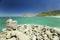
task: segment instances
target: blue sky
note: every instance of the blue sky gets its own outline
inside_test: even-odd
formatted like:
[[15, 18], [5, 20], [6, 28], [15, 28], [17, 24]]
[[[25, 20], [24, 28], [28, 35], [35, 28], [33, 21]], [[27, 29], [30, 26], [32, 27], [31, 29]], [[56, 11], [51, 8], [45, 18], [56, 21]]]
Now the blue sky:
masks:
[[60, 0], [0, 0], [0, 16], [19, 16], [23, 14], [24, 13], [29, 13], [33, 14], [45, 11], [54, 10], [60, 10]]

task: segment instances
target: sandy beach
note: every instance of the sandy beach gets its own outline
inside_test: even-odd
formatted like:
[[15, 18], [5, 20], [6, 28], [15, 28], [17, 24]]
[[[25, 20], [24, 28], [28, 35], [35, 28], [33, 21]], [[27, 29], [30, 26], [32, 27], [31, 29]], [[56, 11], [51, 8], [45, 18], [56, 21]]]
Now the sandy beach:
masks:
[[60, 18], [60, 16], [45, 16], [47, 17], [51, 17]]

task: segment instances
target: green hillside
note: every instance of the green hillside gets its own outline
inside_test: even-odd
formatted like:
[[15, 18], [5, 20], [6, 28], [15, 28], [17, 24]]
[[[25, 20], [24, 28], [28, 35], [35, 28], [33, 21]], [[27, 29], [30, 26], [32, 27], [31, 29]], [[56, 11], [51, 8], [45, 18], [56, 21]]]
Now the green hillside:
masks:
[[54, 10], [54, 11], [42, 12], [37, 14], [36, 16], [60, 16], [60, 10]]

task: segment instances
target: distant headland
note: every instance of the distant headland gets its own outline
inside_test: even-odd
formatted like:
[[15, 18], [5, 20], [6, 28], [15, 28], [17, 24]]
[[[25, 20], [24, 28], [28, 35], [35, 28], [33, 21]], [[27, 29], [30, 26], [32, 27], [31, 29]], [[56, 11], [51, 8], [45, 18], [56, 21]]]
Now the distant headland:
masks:
[[35, 16], [60, 16], [60, 10], [53, 10], [53, 11], [41, 12], [36, 14], [24, 13], [23, 15], [24, 17]]

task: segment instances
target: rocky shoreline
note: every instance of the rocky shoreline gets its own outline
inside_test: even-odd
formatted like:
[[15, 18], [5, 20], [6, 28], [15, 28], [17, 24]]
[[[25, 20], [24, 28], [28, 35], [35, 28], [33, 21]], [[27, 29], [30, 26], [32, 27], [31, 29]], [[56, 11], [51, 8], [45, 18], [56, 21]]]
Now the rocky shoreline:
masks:
[[6, 26], [7, 26], [5, 31], [4, 29], [4, 31], [0, 33], [0, 40], [60, 40], [60, 29], [50, 27], [46, 26], [38, 25], [29, 25], [31, 24], [18, 25], [16, 20], [8, 19], [6, 22]]

